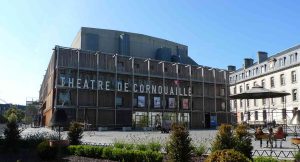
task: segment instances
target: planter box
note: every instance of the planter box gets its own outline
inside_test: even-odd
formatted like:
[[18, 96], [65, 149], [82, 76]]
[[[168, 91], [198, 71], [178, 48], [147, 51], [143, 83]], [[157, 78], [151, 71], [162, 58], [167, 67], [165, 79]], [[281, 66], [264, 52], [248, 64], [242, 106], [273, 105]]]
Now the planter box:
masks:
[[69, 146], [69, 140], [49, 140], [49, 143], [50, 147], [58, 147], [59, 146], [64, 147]]

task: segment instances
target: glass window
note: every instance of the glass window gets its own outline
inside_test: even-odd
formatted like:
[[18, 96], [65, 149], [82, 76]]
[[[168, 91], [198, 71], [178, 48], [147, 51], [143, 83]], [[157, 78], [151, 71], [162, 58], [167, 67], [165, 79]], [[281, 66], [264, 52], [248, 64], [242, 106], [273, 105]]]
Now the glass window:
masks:
[[255, 111], [255, 120], [258, 120], [258, 111]]
[[243, 107], [243, 103], [241, 98], [240, 101], [240, 107]]
[[257, 106], [257, 103], [255, 98], [254, 101], [254, 106]]
[[246, 90], [249, 90], [249, 84], [246, 84]]
[[263, 120], [265, 121], [267, 117], [267, 115], [266, 110], [263, 110]]
[[275, 86], [274, 79], [274, 77], [271, 77], [270, 80], [271, 89], [272, 88], [276, 87]]
[[297, 89], [293, 89], [292, 92], [293, 101], [297, 101]]
[[248, 120], [251, 120], [251, 113], [249, 111], [247, 112]]
[[296, 78], [296, 71], [292, 71], [291, 73], [291, 77], [292, 83], [296, 83], [297, 79]]
[[266, 99], [262, 99], [262, 104], [265, 105], [266, 103]]
[[241, 114], [241, 121], [244, 121], [244, 115], [242, 111]]
[[246, 100], [247, 104], [247, 108], [248, 107], [250, 106], [249, 99]]
[[285, 79], [284, 74], [281, 74], [280, 77], [280, 83], [282, 86], [285, 85]]
[[242, 86], [240, 86], [240, 93], [244, 92], [243, 91]]
[[265, 81], [264, 78], [261, 82], [261, 85], [264, 89], [265, 85]]

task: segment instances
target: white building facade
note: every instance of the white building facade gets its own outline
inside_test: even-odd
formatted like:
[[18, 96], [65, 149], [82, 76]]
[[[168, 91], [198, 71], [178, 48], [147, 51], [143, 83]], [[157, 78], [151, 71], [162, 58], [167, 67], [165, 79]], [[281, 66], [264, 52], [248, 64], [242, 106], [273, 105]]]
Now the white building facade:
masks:
[[236, 114], [238, 124], [239, 123], [246, 122], [252, 125], [271, 123], [275, 121], [278, 124], [289, 124], [289, 122], [292, 118], [295, 111], [298, 110], [300, 101], [299, 91], [300, 83], [300, 60], [299, 55], [300, 49], [300, 45], [298, 45], [278, 53], [269, 57], [266, 52], [258, 52], [258, 58], [257, 62], [253, 63], [253, 59], [246, 58], [244, 61], [244, 67], [235, 71], [235, 66], [229, 66], [228, 69], [232, 71], [229, 77], [230, 87], [230, 94], [238, 94], [250, 89], [254, 86], [262, 86], [267, 89], [278, 91], [284, 91], [290, 93], [291, 95], [285, 97], [269, 99], [253, 99], [245, 100], [247, 99], [239, 100], [240, 99], [230, 101], [231, 107], [231, 111]]

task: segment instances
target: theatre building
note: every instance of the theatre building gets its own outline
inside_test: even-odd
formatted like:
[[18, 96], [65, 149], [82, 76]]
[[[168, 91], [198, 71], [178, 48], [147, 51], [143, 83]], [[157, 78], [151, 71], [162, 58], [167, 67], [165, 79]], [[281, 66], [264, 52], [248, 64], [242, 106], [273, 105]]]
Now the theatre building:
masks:
[[138, 128], [145, 127], [154, 127], [161, 124], [165, 121], [178, 122], [184, 123], [191, 128], [208, 128], [221, 123], [231, 123], [231, 117], [229, 105], [228, 71], [199, 65], [188, 56], [188, 50], [187, 46], [166, 40], [139, 34], [110, 30], [87, 28], [81, 28], [70, 48], [58, 46], [55, 47], [41, 87], [39, 100], [42, 104], [41, 108], [43, 125], [48, 126], [53, 113], [55, 109], [64, 109], [67, 114], [69, 121], [75, 121], [92, 124], [92, 128], [104, 127], [112, 129], [126, 127]]

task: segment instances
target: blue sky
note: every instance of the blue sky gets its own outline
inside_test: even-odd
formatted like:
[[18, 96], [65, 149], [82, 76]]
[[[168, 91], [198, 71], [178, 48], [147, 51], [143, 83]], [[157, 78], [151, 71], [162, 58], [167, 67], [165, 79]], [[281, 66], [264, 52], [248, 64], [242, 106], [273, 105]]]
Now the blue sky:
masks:
[[47, 1], [33, 0], [24, 1], [2, 0], [0, 6], [0, 98], [10, 103], [25, 104], [27, 97], [38, 97], [38, 92], [54, 46], [56, 45], [69, 46], [81, 26], [120, 30], [144, 34], [169, 40], [187, 45], [189, 49], [189, 54], [198, 64], [220, 68], [225, 68], [230, 64], [241, 67], [243, 58], [250, 57], [256, 59], [256, 51], [265, 51], [272, 55], [300, 43], [300, 1], [258, 0], [247, 1], [243, 0], [216, 0], [172, 1], [162, 0], [140, 1], [136, 0], [102, 1], [76, 0], [78, 1], [56, 0]]

